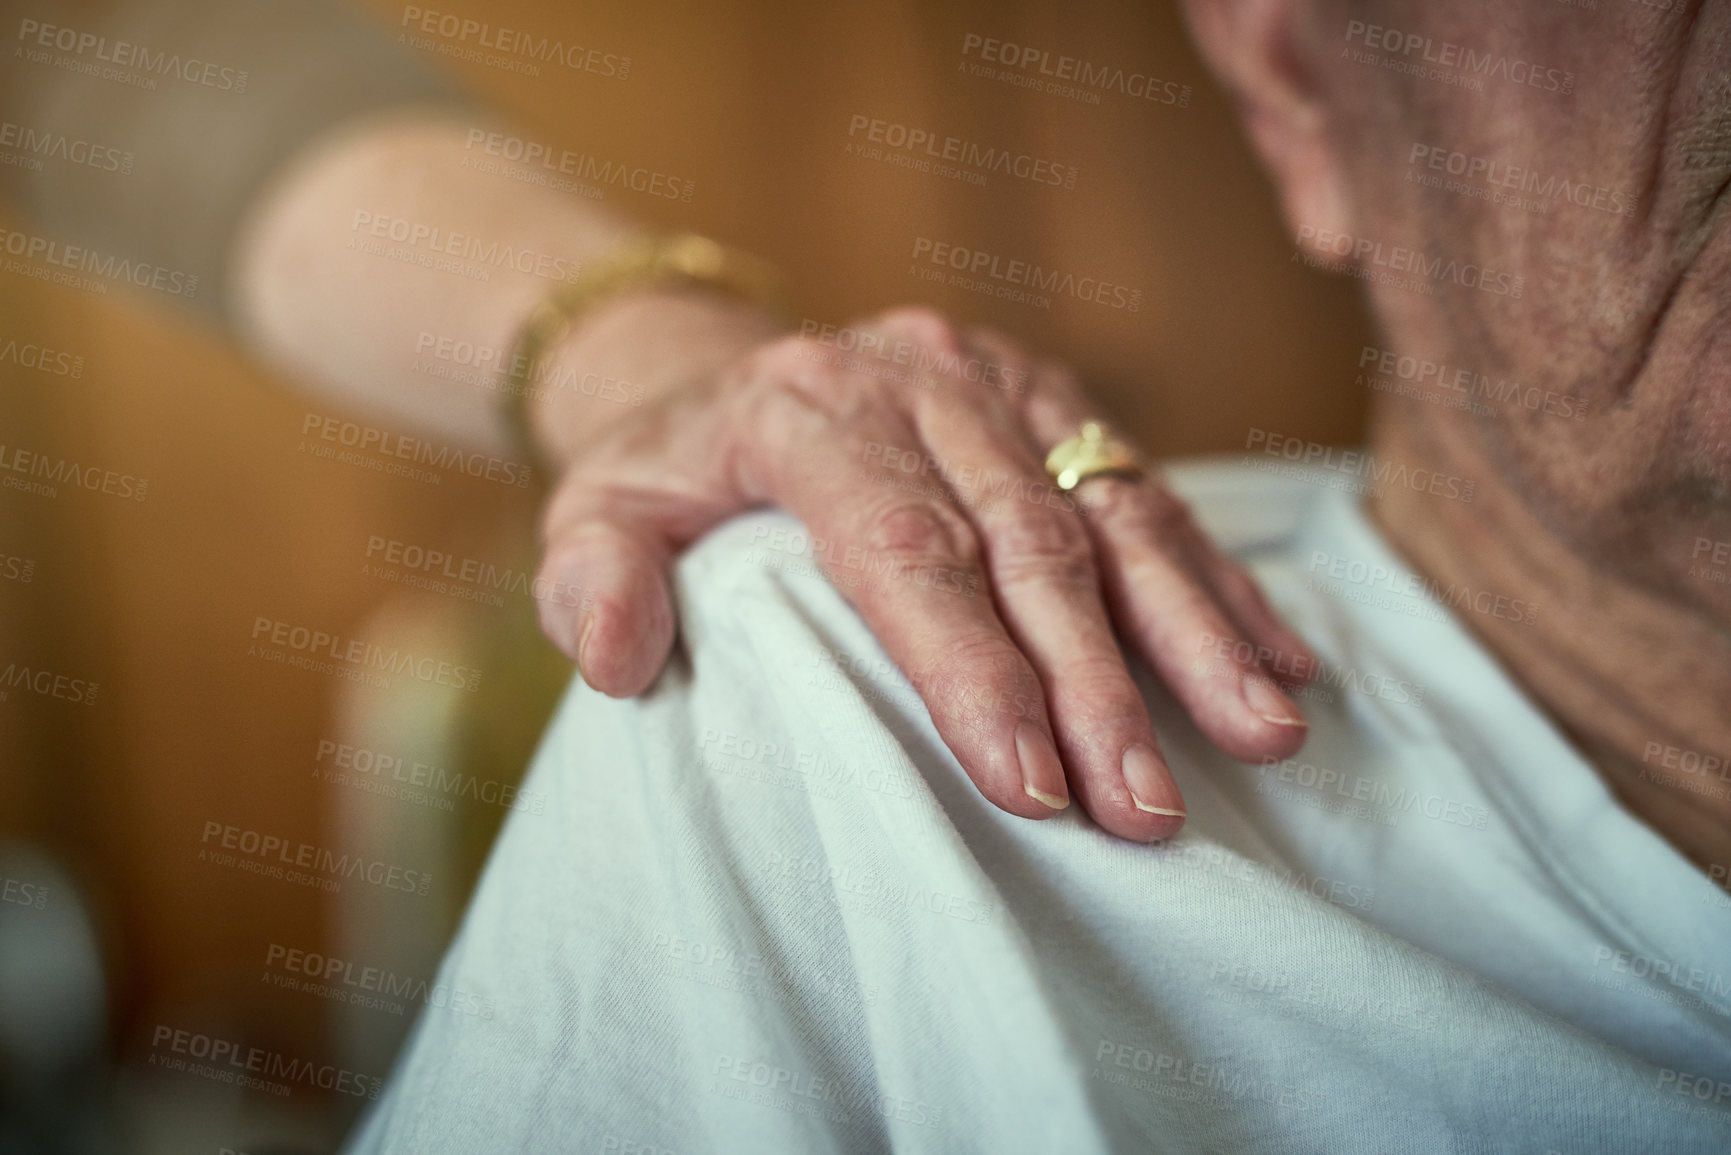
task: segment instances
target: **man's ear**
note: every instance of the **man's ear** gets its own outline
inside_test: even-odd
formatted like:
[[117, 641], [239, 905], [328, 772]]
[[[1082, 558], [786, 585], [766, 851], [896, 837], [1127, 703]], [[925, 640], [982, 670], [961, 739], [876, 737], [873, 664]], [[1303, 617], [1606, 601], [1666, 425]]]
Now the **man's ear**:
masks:
[[1184, 0], [1183, 7], [1193, 38], [1203, 58], [1238, 105], [1246, 132], [1274, 179], [1287, 220], [1295, 236], [1302, 225], [1351, 235], [1353, 214], [1333, 132], [1335, 128], [1317, 70], [1316, 43], [1306, 41], [1300, 21], [1309, 15], [1307, 0]]

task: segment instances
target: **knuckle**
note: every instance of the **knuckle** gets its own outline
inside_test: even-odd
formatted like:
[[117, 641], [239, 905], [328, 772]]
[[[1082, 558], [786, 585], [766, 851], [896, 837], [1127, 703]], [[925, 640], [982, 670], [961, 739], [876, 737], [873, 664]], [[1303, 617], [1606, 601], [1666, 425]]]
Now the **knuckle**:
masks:
[[795, 334], [776, 338], [758, 347], [739, 362], [734, 378], [734, 384], [748, 388], [754, 387], [772, 392], [794, 390], [813, 395], [826, 395], [853, 376], [837, 367], [833, 354], [812, 339]]
[[964, 718], [983, 729], [990, 729], [983, 715], [998, 711], [1039, 721], [1045, 719], [1045, 699], [1037, 675], [1014, 644], [1001, 632], [982, 626], [946, 643], [910, 671], [910, 677], [935, 713], [958, 719]]
[[1092, 585], [1097, 581], [1093, 553], [1085, 531], [1076, 519], [1065, 515], [1038, 510], [1016, 512], [992, 532], [989, 542], [994, 570], [1001, 581], [1011, 582], [1034, 579], [1078, 587]]
[[958, 326], [938, 310], [923, 306], [910, 306], [894, 309], [882, 315], [881, 322], [885, 327], [904, 334], [918, 343], [945, 353], [960, 353], [963, 346], [962, 334]]
[[1068, 558], [1091, 553], [1086, 532], [1077, 518], [1062, 513], [1031, 506], [1013, 511], [993, 533], [994, 549], [1005, 554], [1031, 558]]
[[970, 566], [977, 561], [979, 550], [977, 539], [971, 527], [959, 513], [944, 504], [927, 500], [896, 500], [870, 509], [863, 514], [861, 537], [867, 549], [886, 556], [946, 560], [960, 567]]
[[885, 401], [882, 392], [866, 379], [822, 365], [800, 364], [786, 372], [774, 367], [759, 380], [757, 391], [744, 410], [749, 426], [789, 437], [797, 430], [810, 430], [814, 420], [820, 428], [854, 423], [862, 414], [884, 407]]
[[1118, 478], [1106, 478], [1088, 484], [1087, 511], [1103, 525], [1115, 531], [1149, 536], [1160, 546], [1169, 547], [1187, 540], [1192, 530], [1191, 514], [1187, 505], [1169, 490], [1156, 483]]
[[748, 393], [770, 382], [783, 381], [823, 364], [808, 359], [809, 353], [800, 344], [802, 339], [796, 336], [784, 336], [769, 341], [754, 348], [731, 363], [720, 375], [719, 380], [724, 391], [732, 393]]
[[616, 481], [617, 467], [605, 462], [594, 462], [585, 460], [568, 470], [558, 487], [547, 500], [539, 516], [540, 539], [550, 548], [558, 544], [571, 544], [578, 540], [613, 535], [618, 511], [629, 506], [629, 499]]
[[539, 515], [539, 535], [543, 542], [552, 543], [569, 536], [572, 530], [593, 516], [597, 508], [605, 501], [595, 484], [573, 471], [567, 475], [545, 504]]
[[989, 351], [994, 358], [1027, 369], [1033, 360], [1026, 346], [1020, 341], [1001, 330], [984, 326], [974, 326], [966, 330], [971, 341]]
[[749, 359], [758, 370], [784, 374], [817, 365], [825, 364], [827, 359], [821, 355], [824, 351], [815, 340], [796, 334], [789, 334], [770, 340], [758, 348]]
[[971, 630], [944, 645], [940, 653], [934, 653], [920, 668], [919, 673], [929, 676], [951, 668], [967, 668], [975, 677], [996, 678], [1019, 678], [1026, 668], [1025, 661], [1008, 637], [994, 630], [982, 627]]
[[1220, 567], [1216, 579], [1227, 596], [1260, 608], [1266, 608], [1266, 599], [1260, 586], [1241, 566], [1234, 562], [1228, 561]]
[[1120, 530], [1131, 523], [1144, 524], [1148, 521], [1149, 496], [1145, 491], [1145, 485], [1116, 476], [1089, 480], [1072, 492], [1087, 515], [1101, 525]]
[[1107, 653], [1102, 652], [1077, 657], [1065, 666], [1060, 673], [1062, 692], [1096, 716], [1109, 716], [1142, 708], [1141, 699], [1122, 661], [1115, 652]]
[[1145, 487], [1139, 487], [1144, 495], [1144, 514], [1150, 528], [1160, 540], [1178, 541], [1185, 539], [1194, 531], [1193, 518], [1188, 505], [1169, 490], [1162, 487]]

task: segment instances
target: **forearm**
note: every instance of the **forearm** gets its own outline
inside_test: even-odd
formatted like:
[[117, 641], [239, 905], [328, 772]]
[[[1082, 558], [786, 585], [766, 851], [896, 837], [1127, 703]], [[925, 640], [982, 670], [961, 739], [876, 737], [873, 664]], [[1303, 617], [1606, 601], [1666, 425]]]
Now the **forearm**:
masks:
[[[238, 243], [234, 310], [245, 341], [319, 393], [469, 442], [507, 447], [498, 394], [517, 331], [534, 306], [565, 280], [642, 234], [635, 226], [594, 204], [475, 170], [470, 126], [440, 116], [362, 125], [312, 150], [264, 197]], [[634, 293], [584, 316], [535, 374], [528, 414], [542, 446], [553, 459], [562, 459], [626, 413], [709, 373], [775, 330], [763, 312], [718, 294], [690, 290]]]

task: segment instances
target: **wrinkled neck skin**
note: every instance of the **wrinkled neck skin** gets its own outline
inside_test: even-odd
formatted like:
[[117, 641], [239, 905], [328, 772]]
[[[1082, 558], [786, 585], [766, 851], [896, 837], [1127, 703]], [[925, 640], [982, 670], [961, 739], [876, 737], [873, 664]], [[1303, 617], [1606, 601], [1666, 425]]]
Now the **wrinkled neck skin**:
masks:
[[1378, 528], [1418, 571], [1445, 587], [1462, 585], [1531, 604], [1532, 625], [1483, 612], [1457, 611], [1457, 618], [1483, 642], [1597, 769], [1621, 803], [1724, 887], [1731, 860], [1731, 653], [1724, 594], [1731, 586], [1731, 536], [1720, 514], [1652, 509], [1630, 550], [1647, 550], [1663, 564], [1634, 566], [1631, 574], [1595, 556], [1601, 547], [1574, 545], [1533, 502], [1471, 417], [1441, 417], [1432, 406], [1402, 401], [1383, 404], [1374, 418], [1371, 449], [1380, 458], [1474, 480], [1472, 502], [1449, 501], [1405, 487], [1382, 486], [1368, 506]]
[[[1369, 511], [1387, 538], [1428, 579], [1531, 604], [1532, 622], [1463, 607], [1454, 612], [1595, 767], [1623, 806], [1724, 886], [1731, 856], [1731, 528], [1731, 87], [1731, 0], [1701, 0], [1672, 10], [1624, 3], [1591, 14], [1561, 5], [1448, 5], [1415, 0], [1348, 0], [1319, 19], [1312, 74], [1327, 96], [1345, 220], [1378, 261], [1402, 245], [1438, 266], [1482, 271], [1476, 280], [1378, 275], [1363, 282], [1387, 352], [1445, 365], [1418, 395], [1377, 392], [1370, 442], [1379, 457], [1473, 482], [1470, 503], [1393, 484], [1380, 486]], [[1478, 94], [1412, 74], [1337, 60], [1348, 18], [1372, 19], [1379, 22], [1569, 70], [1578, 81], [1569, 94], [1504, 87]], [[1515, 171], [1438, 183], [1436, 150], [1596, 191], [1593, 197], [1544, 195], [1533, 205], [1498, 204], [1490, 195]], [[1523, 767], [1542, 787], [1550, 766]], [[1464, 394], [1454, 391], [1463, 373], [1476, 383]]]

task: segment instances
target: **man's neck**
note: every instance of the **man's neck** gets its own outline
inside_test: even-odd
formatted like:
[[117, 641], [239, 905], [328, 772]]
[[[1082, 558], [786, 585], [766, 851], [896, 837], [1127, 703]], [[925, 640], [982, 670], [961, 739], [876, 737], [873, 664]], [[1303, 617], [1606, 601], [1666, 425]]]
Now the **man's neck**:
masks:
[[1415, 405], [1399, 405], [1380, 414], [1372, 449], [1381, 458], [1474, 479], [1472, 503], [1449, 501], [1404, 487], [1383, 486], [1369, 508], [1381, 531], [1418, 571], [1436, 581], [1521, 599], [1537, 606], [1533, 625], [1475, 613], [1462, 615], [1465, 622], [1597, 767], [1622, 804], [1717, 879], [1731, 863], [1731, 748], [1731, 646], [1724, 623], [1698, 607], [1660, 597], [1596, 566], [1556, 536], [1482, 453], [1470, 435], [1443, 420], [1420, 426], [1430, 414], [1414, 414]]

